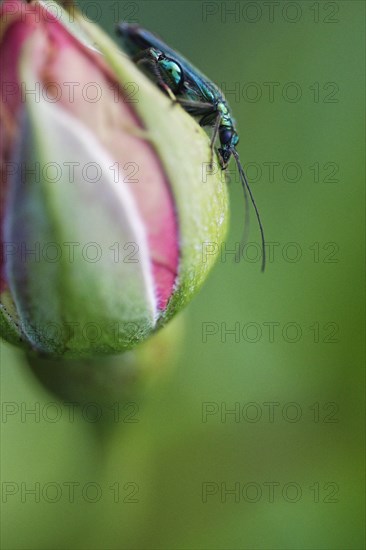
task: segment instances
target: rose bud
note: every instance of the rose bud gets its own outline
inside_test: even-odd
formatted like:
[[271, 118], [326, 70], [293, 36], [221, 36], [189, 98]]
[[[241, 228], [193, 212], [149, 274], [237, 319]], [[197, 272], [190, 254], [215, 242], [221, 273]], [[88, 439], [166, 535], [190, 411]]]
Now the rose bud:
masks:
[[54, 357], [90, 357], [96, 354], [115, 354], [131, 348], [154, 332], [185, 305], [201, 286], [214, 262], [225, 234], [228, 202], [226, 184], [219, 168], [209, 169], [210, 153], [208, 136], [193, 119], [159, 90], [142, 73], [97, 26], [84, 22], [76, 16], [75, 21], [58, 5], [58, 11], [47, 9], [47, 4], [5, 0], [0, 8], [1, 102], [1, 221], [0, 320], [3, 338], [35, 352]]

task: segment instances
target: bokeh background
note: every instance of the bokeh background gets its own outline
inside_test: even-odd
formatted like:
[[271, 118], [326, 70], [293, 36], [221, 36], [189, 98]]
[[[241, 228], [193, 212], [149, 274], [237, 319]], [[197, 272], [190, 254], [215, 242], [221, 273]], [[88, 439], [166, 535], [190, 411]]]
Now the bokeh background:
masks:
[[[225, 251], [205, 286], [186, 311], [181, 355], [145, 394], [130, 397], [136, 405], [122, 411], [110, 434], [103, 438], [94, 424], [76, 414], [72, 422], [66, 407], [56, 421], [49, 405], [57, 400], [34, 379], [19, 353], [4, 343], [1, 347], [2, 401], [40, 409], [40, 416], [15, 414], [2, 418], [2, 483], [13, 483], [18, 493], [3, 497], [1, 526], [3, 549], [351, 549], [364, 549], [364, 434], [363, 430], [364, 392], [364, 263], [364, 95], [365, 4], [361, 1], [309, 2], [93, 1], [78, 1], [81, 8], [112, 35], [117, 18], [137, 22], [159, 34], [224, 89], [235, 114], [241, 137], [239, 152], [247, 171], [273, 252], [264, 275], [260, 273], [260, 260], [255, 258], [256, 246], [248, 249], [247, 260], [236, 264]], [[231, 227], [226, 246], [230, 251], [240, 239], [243, 223], [243, 198], [234, 173], [231, 184]], [[252, 215], [250, 242], [259, 243], [258, 229]], [[39, 482], [40, 499], [25, 493]], [[64, 489], [59, 499], [55, 483]], [[74, 499], [70, 495], [70, 483], [75, 485]], [[235, 327], [241, 334], [224, 334]]]

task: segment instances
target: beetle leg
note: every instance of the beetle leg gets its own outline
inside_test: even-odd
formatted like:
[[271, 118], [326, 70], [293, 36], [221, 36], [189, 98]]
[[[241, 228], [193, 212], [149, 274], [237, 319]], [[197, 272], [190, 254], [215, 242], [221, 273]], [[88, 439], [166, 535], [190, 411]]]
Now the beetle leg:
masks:
[[193, 116], [199, 116], [203, 115], [203, 119], [207, 115], [211, 114], [215, 111], [214, 106], [210, 103], [197, 101], [187, 100], [177, 96], [177, 101], [187, 112]]
[[211, 137], [210, 146], [211, 152], [210, 165], [211, 169], [213, 164], [214, 149], [219, 129], [220, 124], [222, 117], [221, 113], [216, 110], [214, 105], [210, 104], [212, 103], [204, 102], [194, 101], [177, 98], [178, 103], [190, 114], [194, 116], [202, 116], [199, 122], [200, 126], [204, 127], [207, 126], [213, 126], [213, 132]]
[[222, 117], [220, 112], [217, 112], [212, 134], [210, 143], [211, 151], [210, 167], [212, 170], [213, 162], [214, 148], [216, 139], [218, 135], [219, 128], [221, 120]]
[[178, 102], [177, 101], [176, 97], [169, 86], [165, 82], [161, 73], [159, 65], [156, 58], [156, 52], [158, 51], [153, 48], [149, 48], [142, 51], [135, 55], [132, 59], [138, 66], [144, 64], [150, 66], [153, 73], [159, 86], [165, 91], [172, 101], [174, 103]]

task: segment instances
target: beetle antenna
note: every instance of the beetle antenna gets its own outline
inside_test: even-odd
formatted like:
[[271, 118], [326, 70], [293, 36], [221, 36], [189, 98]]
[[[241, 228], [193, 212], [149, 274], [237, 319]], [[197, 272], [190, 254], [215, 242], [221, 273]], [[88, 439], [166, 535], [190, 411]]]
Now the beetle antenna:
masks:
[[[239, 154], [233, 147], [232, 152], [235, 159], [238, 169], [244, 194], [246, 204], [248, 204], [248, 194], [249, 192], [250, 199], [254, 208], [260, 231], [262, 244], [262, 262], [261, 271], [264, 272], [266, 263], [265, 246], [265, 240], [263, 226], [261, 222], [260, 215], [248, 182], [244, 171], [240, 162]], [[245, 236], [247, 233], [247, 227], [245, 227]], [[248, 218], [247, 214], [246, 216], [247, 220]], [[247, 206], [246, 209], [247, 212]]]
[[[239, 246], [239, 250], [235, 257], [235, 262], [239, 262], [240, 258], [241, 252], [248, 241], [249, 233], [250, 222], [250, 218], [249, 199], [247, 189], [245, 185], [242, 185], [244, 196], [244, 206], [245, 210], [244, 217], [244, 227], [241, 241]], [[241, 176], [239, 172], [240, 179]], [[242, 183], [242, 178], [241, 181]]]

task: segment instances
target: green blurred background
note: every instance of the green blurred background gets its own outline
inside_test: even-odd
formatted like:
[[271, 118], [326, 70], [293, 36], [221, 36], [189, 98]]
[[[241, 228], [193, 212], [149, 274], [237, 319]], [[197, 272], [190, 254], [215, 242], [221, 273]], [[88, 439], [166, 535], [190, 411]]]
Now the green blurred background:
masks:
[[[17, 494], [2, 497], [2, 548], [7, 549], [359, 549], [364, 548], [364, 436], [363, 429], [364, 391], [364, 287], [363, 283], [364, 211], [364, 109], [362, 85], [364, 81], [365, 4], [361, 1], [327, 2], [235, 2], [163, 1], [103, 2], [78, 2], [112, 35], [116, 18], [134, 20], [157, 33], [226, 90], [240, 130], [239, 152], [248, 172], [265, 227], [267, 242], [277, 243], [264, 275], [260, 273], [260, 261], [235, 263], [224, 254], [205, 286], [187, 310], [182, 356], [144, 396], [132, 397], [139, 409], [128, 423], [126, 408], [108, 438], [100, 439], [94, 424], [77, 415], [72, 423], [65, 408], [58, 422], [48, 405], [56, 399], [39, 385], [27, 369], [20, 354], [8, 345], [1, 344], [2, 401], [33, 407], [39, 402], [40, 418], [18, 414], [2, 418], [2, 488], [18, 487]], [[240, 239], [243, 223], [243, 198], [234, 176], [230, 187], [232, 220], [227, 249]], [[24, 492], [23, 482], [29, 489], [38, 481], [42, 492], [39, 501]], [[252, 215], [251, 240], [259, 243], [257, 226]], [[224, 329], [234, 329], [236, 322], [241, 335], [224, 335]], [[75, 481], [75, 499], [70, 498], [67, 484]], [[239, 410], [241, 416], [225, 415], [225, 408]], [[205, 326], [216, 332], [203, 341]], [[274, 83], [274, 98], [269, 97], [269, 82]], [[274, 163], [274, 178], [270, 177], [268, 163]], [[269, 336], [269, 323], [275, 323], [273, 338]], [[63, 495], [57, 500], [56, 487], [63, 487]], [[273, 418], [266, 403], [275, 403]], [[224, 493], [236, 487], [237, 495]]]

